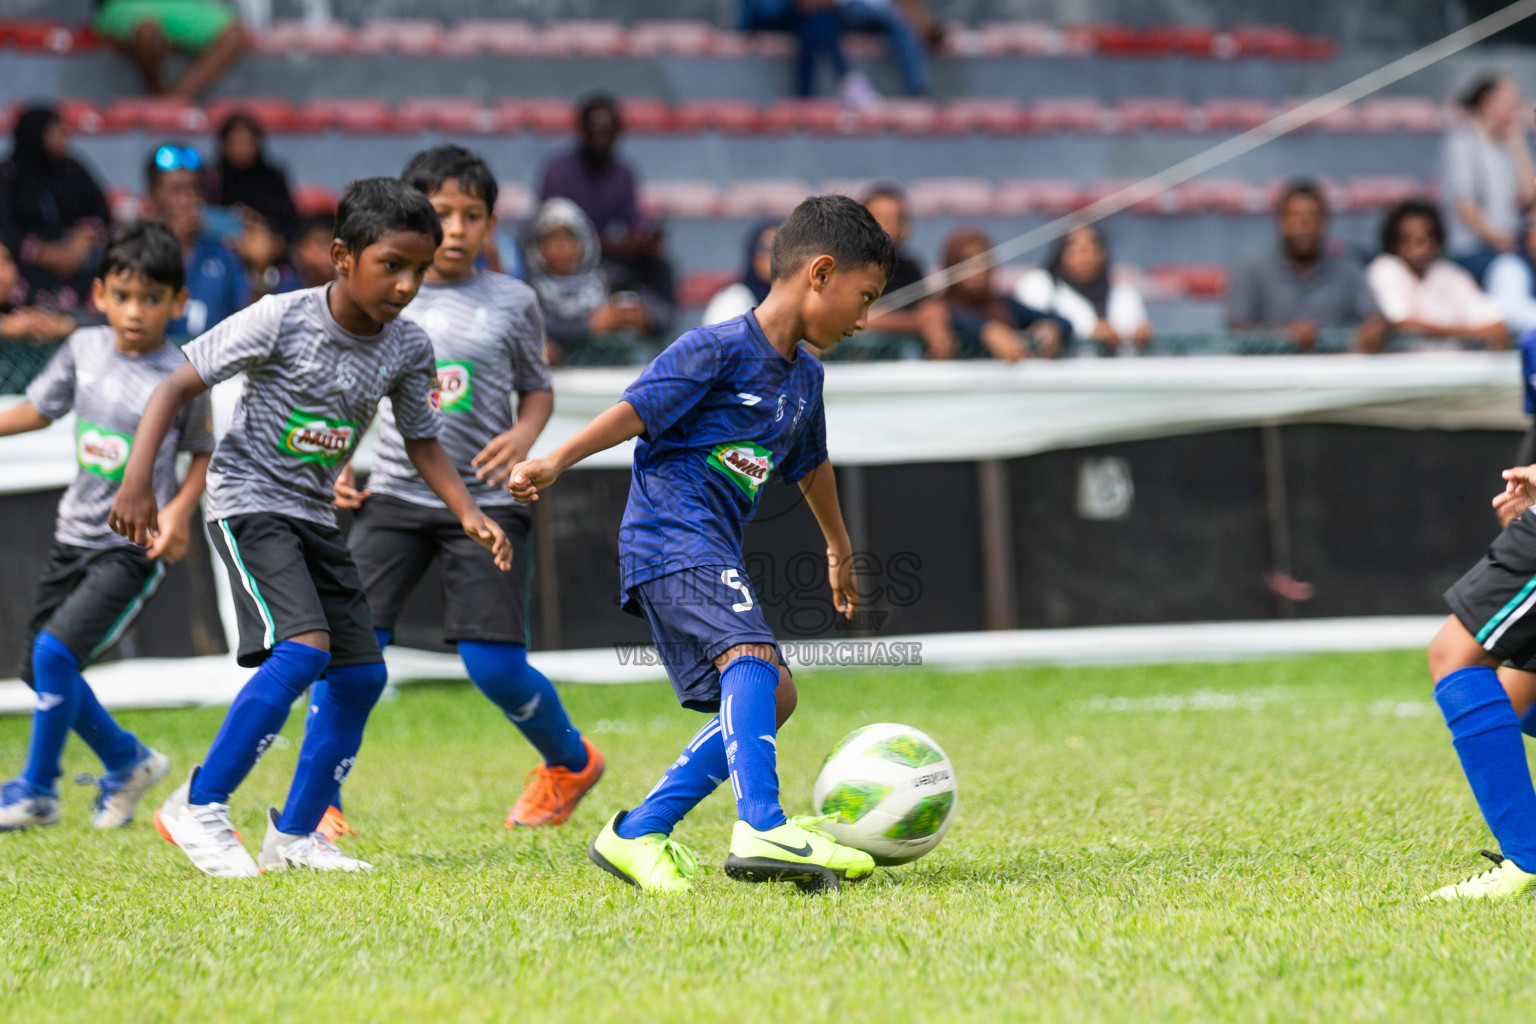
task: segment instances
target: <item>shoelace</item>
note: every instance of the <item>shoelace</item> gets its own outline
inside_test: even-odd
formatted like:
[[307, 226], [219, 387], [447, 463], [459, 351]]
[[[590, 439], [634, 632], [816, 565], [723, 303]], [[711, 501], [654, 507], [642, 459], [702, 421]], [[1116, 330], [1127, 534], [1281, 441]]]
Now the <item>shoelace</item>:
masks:
[[1506, 858], [1502, 854], [1484, 849], [1480, 851], [1480, 855], [1492, 861], [1494, 866], [1481, 872], [1474, 874], [1460, 884], [1465, 884], [1491, 875], [1498, 870]]
[[116, 779], [109, 775], [93, 775], [89, 773], [79, 773], [74, 778], [74, 782], [78, 785], [95, 785], [98, 790], [93, 802], [93, 809], [99, 811], [103, 809], [107, 800], [112, 796], [126, 788], [124, 780]]
[[192, 815], [193, 820], [211, 834], [217, 844], [226, 849], [240, 845], [238, 837], [230, 818], [228, 805], [214, 803], [204, 805]]
[[809, 815], [790, 818], [789, 823], [796, 826], [809, 833], [832, 842], [837, 841], [826, 829], [822, 828], [820, 823], [837, 819], [838, 814], [824, 814], [822, 815]]
[[524, 779], [525, 790], [531, 792], [540, 805], [546, 807], [557, 804], [560, 799], [555, 773], [546, 765], [539, 765], [529, 770]]
[[697, 874], [699, 867], [696, 857], [690, 849], [668, 837], [659, 844], [661, 850], [664, 855], [670, 858], [681, 876], [685, 878], [690, 878]]

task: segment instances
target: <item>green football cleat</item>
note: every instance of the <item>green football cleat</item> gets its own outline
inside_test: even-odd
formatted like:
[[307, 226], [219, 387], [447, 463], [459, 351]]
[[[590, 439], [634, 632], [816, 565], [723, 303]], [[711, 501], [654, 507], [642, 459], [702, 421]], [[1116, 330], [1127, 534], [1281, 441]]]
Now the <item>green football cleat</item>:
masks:
[[735, 824], [729, 853], [724, 870], [729, 877], [748, 882], [793, 881], [801, 892], [838, 891], [841, 879], [856, 880], [869, 876], [876, 865], [869, 854], [837, 843], [819, 824], [830, 816], [795, 817], [784, 825], [761, 832], [740, 819]]
[[627, 839], [618, 835], [616, 826], [628, 812], [620, 811], [613, 816], [588, 846], [588, 857], [602, 869], [633, 886], [649, 892], [669, 892], [692, 891], [691, 877], [698, 872], [698, 863], [693, 853], [686, 847], [661, 833], [648, 834], [635, 839]]
[[1461, 882], [1436, 890], [1424, 899], [1449, 901], [1466, 900], [1511, 900], [1531, 897], [1536, 891], [1536, 874], [1527, 873], [1502, 855], [1484, 850], [1481, 854], [1494, 862], [1494, 866]]

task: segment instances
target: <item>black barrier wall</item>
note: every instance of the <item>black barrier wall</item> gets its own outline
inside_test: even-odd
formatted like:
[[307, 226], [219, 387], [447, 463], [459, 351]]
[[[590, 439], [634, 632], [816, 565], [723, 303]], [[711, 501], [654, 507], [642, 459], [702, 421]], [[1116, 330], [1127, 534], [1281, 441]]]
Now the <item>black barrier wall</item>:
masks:
[[[837, 618], [831, 607], [819, 531], [797, 488], [771, 482], [746, 536], [747, 568], [772, 628], [784, 640], [965, 630], [1443, 612], [1440, 593], [1478, 557], [1499, 528], [1488, 508], [1520, 435], [1489, 431], [1420, 431], [1329, 425], [1223, 431], [1054, 452], [991, 463], [939, 463], [838, 469], [839, 492], [858, 554], [865, 608], [853, 624]], [[571, 471], [536, 504], [529, 601], [532, 648], [585, 648], [649, 642], [646, 624], [619, 610], [616, 540], [630, 478], [627, 469]], [[189, 655], [223, 651], [205, 542], [200, 535], [187, 561], [175, 567], [118, 654]], [[36, 579], [50, 543], [57, 492], [0, 496], [4, 590], [0, 595], [0, 666], [7, 675], [17, 666]], [[404, 608], [396, 636], [403, 645], [439, 649], [442, 578], [435, 566]]]

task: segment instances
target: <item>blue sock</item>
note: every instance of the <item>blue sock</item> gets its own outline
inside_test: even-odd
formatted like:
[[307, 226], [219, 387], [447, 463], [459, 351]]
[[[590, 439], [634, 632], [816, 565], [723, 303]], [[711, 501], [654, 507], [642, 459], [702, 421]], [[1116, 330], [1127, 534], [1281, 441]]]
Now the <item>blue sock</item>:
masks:
[[740, 818], [761, 832], [785, 824], [786, 819], [780, 806], [776, 759], [776, 692], [779, 680], [779, 668], [772, 663], [752, 656], [740, 656], [730, 663], [721, 675], [723, 740]]
[[1443, 677], [1434, 694], [1449, 727], [1462, 767], [1487, 825], [1497, 841], [1501, 852], [1523, 870], [1536, 872], [1536, 798], [1518, 720], [1494, 669], [1470, 666]]
[[699, 731], [642, 802], [619, 822], [616, 831], [621, 837], [631, 839], [650, 833], [670, 834], [677, 823], [694, 807], [713, 792], [729, 775], [721, 719], [716, 715]]
[[354, 764], [369, 714], [387, 684], [387, 670], [382, 662], [329, 668], [326, 694], [305, 735], [292, 785], [277, 828], [286, 834], [308, 834], [317, 827], [328, 806]]
[[122, 728], [101, 704], [88, 684], [82, 679], [74, 729], [99, 758], [108, 774], [119, 774], [127, 771], [148, 755], [148, 751], [132, 733]]
[[32, 664], [36, 696], [28, 760], [21, 776], [35, 788], [53, 795], [56, 780], [61, 772], [60, 758], [78, 709], [81, 688], [85, 685], [79, 671], [79, 662], [66, 645], [44, 631], [35, 640], [32, 653]]
[[237, 695], [190, 788], [189, 803], [228, 803], [230, 795], [240, 784], [283, 727], [293, 702], [326, 669], [330, 652], [292, 641], [281, 641], [274, 646], [269, 656]]
[[[305, 721], [304, 732], [306, 738], [312, 729], [315, 718], [321, 705], [325, 700], [328, 689], [327, 678], [323, 675], [310, 688]], [[374, 632], [381, 650], [389, 646], [392, 641], [393, 630], [375, 628]], [[338, 783], [328, 805], [342, 809], [340, 786]]]
[[580, 733], [573, 726], [553, 685], [548, 678], [528, 663], [526, 647], [520, 644], [480, 641], [460, 641], [458, 645], [460, 656], [471, 679], [484, 695], [497, 705], [538, 751], [547, 764], [577, 772], [585, 769], [589, 758]]

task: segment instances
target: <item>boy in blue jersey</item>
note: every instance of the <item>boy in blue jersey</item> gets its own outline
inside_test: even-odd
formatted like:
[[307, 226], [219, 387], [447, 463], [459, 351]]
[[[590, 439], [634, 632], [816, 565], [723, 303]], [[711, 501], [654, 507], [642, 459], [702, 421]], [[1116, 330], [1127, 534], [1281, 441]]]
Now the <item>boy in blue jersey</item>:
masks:
[[[28, 388], [25, 401], [0, 414], [0, 437], [41, 429], [73, 411], [78, 473], [60, 501], [53, 545], [44, 568], [29, 629], [22, 676], [37, 693], [28, 761], [21, 776], [0, 786], [0, 831], [56, 824], [61, 818], [55, 785], [68, 732], [75, 731], [103, 762], [92, 825], [110, 829], [129, 825], [142, 795], [170, 771], [166, 756], [143, 745], [104, 709], [80, 671], [119, 641], [163, 580], [166, 564], [178, 561], [188, 549], [191, 519], [202, 496], [213, 441], [208, 398], [186, 405], [153, 455], [152, 487], [164, 509], [160, 534], [145, 552], [108, 529], [108, 511], [118, 491], [146, 395], [187, 360], [166, 338], [166, 325], [187, 301], [180, 245], [168, 229], [151, 221], [119, 227], [107, 240], [92, 295], [110, 325], [75, 330]], [[175, 465], [179, 451], [193, 453], [185, 480], [178, 488]]]
[[619, 537], [624, 608], [646, 618], [682, 706], [714, 714], [637, 808], [615, 814], [589, 846], [589, 857], [604, 870], [647, 891], [689, 890], [698, 861], [670, 835], [683, 816], [729, 776], [739, 811], [725, 868], [728, 876], [747, 881], [793, 880], [803, 892], [830, 889], [873, 872], [869, 855], [838, 844], [810, 818], [786, 820], [777, 795], [776, 732], [795, 707], [796, 693], [743, 565], [742, 538], [762, 487], [774, 472], [800, 487], [826, 539], [830, 582], [837, 611], [851, 618], [856, 606], [850, 546], [825, 445], [821, 365], [800, 343], [828, 349], [864, 326], [869, 306], [881, 293], [894, 262], [893, 244], [862, 204], [831, 194], [805, 200], [780, 227], [772, 248], [771, 291], [754, 312], [685, 333], [642, 372], [617, 403], [553, 453], [515, 466], [509, 488], [520, 501], [530, 501], [583, 458], [637, 436], [630, 493]]

